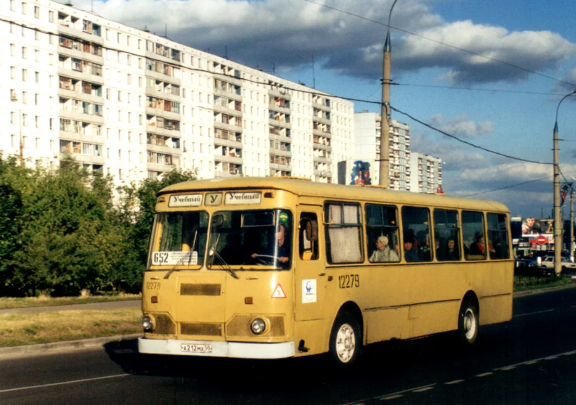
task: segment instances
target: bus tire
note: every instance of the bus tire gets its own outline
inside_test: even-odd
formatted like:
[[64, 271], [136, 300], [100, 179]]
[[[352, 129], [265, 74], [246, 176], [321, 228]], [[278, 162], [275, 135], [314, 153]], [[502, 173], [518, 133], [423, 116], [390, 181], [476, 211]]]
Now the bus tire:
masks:
[[474, 344], [477, 339], [479, 331], [479, 312], [476, 304], [471, 300], [467, 300], [462, 305], [460, 311], [458, 325], [458, 334], [461, 342], [464, 346], [468, 347]]
[[341, 311], [336, 318], [332, 330], [330, 338], [330, 354], [332, 361], [341, 367], [350, 367], [356, 363], [361, 354], [362, 346], [362, 339], [358, 322], [355, 317], [346, 311]]

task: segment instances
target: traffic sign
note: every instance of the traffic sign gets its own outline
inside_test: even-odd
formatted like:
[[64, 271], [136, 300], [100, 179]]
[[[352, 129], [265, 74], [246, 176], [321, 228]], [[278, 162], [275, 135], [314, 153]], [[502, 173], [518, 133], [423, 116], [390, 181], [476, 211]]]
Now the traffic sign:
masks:
[[547, 243], [548, 239], [543, 235], [539, 235], [537, 238], [537, 242], [539, 245], [543, 245]]

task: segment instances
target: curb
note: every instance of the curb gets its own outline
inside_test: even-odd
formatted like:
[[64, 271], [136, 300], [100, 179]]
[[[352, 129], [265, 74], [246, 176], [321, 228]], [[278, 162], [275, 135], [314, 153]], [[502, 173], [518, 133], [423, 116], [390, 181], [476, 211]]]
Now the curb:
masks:
[[120, 335], [96, 338], [70, 341], [64, 341], [41, 344], [33, 345], [28, 345], [9, 347], [0, 348], [0, 360], [9, 357], [17, 357], [29, 355], [36, 355], [40, 353], [46, 354], [50, 354], [65, 350], [68, 351], [92, 348], [97, 347], [102, 347], [109, 343], [120, 342], [128, 340], [133, 340], [143, 336], [143, 334], [131, 334], [129, 335]]

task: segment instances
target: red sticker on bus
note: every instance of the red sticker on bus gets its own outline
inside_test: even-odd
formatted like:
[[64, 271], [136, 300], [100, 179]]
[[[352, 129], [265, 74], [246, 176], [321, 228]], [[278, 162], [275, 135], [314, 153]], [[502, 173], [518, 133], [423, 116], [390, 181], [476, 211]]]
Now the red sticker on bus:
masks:
[[286, 298], [286, 295], [283, 290], [280, 284], [278, 284], [273, 293], [271, 298]]

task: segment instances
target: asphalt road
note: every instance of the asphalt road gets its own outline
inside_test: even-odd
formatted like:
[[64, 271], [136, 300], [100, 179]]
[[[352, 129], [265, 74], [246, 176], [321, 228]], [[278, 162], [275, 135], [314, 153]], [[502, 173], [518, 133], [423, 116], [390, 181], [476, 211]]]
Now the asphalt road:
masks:
[[322, 356], [276, 361], [253, 361], [222, 359], [160, 358], [136, 354], [134, 341], [108, 344], [104, 350], [91, 350], [0, 360], [0, 404], [59, 404], [139, 404], [455, 404], [576, 404], [576, 288], [515, 298], [514, 319], [508, 323], [480, 328], [481, 337], [474, 349], [467, 351], [460, 350], [447, 335], [404, 342], [388, 342], [366, 348], [362, 366], [351, 372], [344, 373], [329, 367]]

